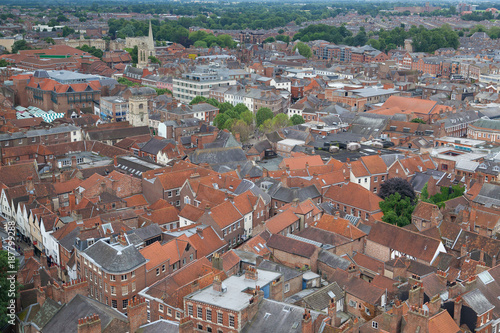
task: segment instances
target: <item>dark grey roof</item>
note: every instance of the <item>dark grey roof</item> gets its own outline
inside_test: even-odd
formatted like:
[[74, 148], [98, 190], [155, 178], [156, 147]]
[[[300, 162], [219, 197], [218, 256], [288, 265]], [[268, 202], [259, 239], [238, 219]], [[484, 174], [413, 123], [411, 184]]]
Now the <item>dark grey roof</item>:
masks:
[[317, 311], [321, 311], [328, 307], [332, 298], [336, 301], [344, 297], [344, 293], [341, 287], [335, 282], [333, 282], [326, 286], [321, 288], [313, 293], [308, 295], [303, 298], [303, 300], [306, 304], [306, 307]]
[[266, 150], [268, 149], [272, 149], [272, 147], [269, 141], [267, 140], [263, 140], [258, 142], [253, 146], [253, 148], [258, 151], [257, 152], [261, 153]]
[[420, 193], [431, 177], [431, 175], [424, 173], [416, 172], [414, 176], [412, 178], [410, 182], [410, 183], [415, 191]]
[[136, 235], [143, 240], [151, 239], [151, 238], [159, 236], [163, 233], [160, 227], [156, 224], [151, 224], [151, 225], [141, 228], [136, 229], [130, 232]]
[[229, 148], [200, 149], [194, 152], [190, 155], [190, 159], [192, 163], [196, 164], [207, 163], [210, 165], [217, 164], [226, 164], [236, 162], [247, 162], [246, 156], [243, 150], [239, 147], [231, 147]]
[[494, 307], [487, 299], [479, 289], [474, 289], [474, 290], [462, 296], [463, 300], [478, 314], [476, 315], [481, 315], [494, 308]]
[[87, 132], [89, 139], [98, 141], [107, 140], [114, 140], [123, 139], [128, 137], [135, 136], [150, 134], [149, 126], [140, 126], [138, 127], [131, 127], [123, 128], [109, 129], [95, 130]]
[[245, 179], [242, 179], [242, 180], [238, 186], [234, 191], [235, 196], [245, 192], [249, 190], [256, 196], [261, 196], [264, 201], [267, 205], [271, 200], [271, 198], [269, 194], [265, 192], [257, 185], [253, 182], [249, 180]]
[[249, 161], [241, 165], [241, 170], [240, 175], [242, 178], [245, 177], [249, 177], [253, 178], [258, 177], [262, 177], [263, 173], [263, 168], [257, 165], [254, 165], [253, 161]]
[[65, 248], [67, 250], [71, 252], [75, 243], [75, 239], [79, 236], [80, 232], [80, 228], [78, 227], [72, 230], [72, 231], [59, 241], [59, 244]]
[[327, 251], [323, 250], [321, 250], [318, 256], [318, 261], [319, 261], [333, 268], [338, 268], [344, 270], [348, 268], [350, 264], [350, 261], [337, 255]]
[[43, 305], [34, 317], [32, 321], [39, 329], [42, 329], [59, 310], [62, 306], [62, 305], [56, 302], [50, 298], [47, 298], [44, 303]]
[[265, 134], [266, 138], [271, 142], [273, 142], [275, 143], [284, 139], [277, 131]]
[[303, 273], [299, 271], [278, 263], [272, 262], [264, 259], [258, 267], [260, 269], [276, 272], [280, 272], [283, 275], [284, 281], [288, 281], [292, 279], [303, 275]]
[[159, 140], [155, 138], [151, 138], [141, 149], [143, 152], [154, 155], [157, 155], [159, 151], [160, 151], [164, 148], [170, 143], [176, 143], [169, 140]]
[[[302, 333], [302, 317], [304, 313], [304, 308], [299, 307], [276, 301], [267, 299], [263, 299], [259, 306], [258, 312], [250, 322], [243, 328], [242, 333], [260, 333], [264, 332], [283, 333]], [[311, 311], [311, 315], [313, 322], [318, 317], [320, 313], [316, 311]]]
[[160, 320], [149, 323], [142, 326], [137, 330], [137, 333], [178, 333], [179, 331], [179, 322], [176, 322], [168, 320], [160, 319]]
[[77, 327], [78, 323], [78, 319], [95, 314], [98, 315], [101, 322], [101, 332], [115, 319], [126, 325], [127, 319], [125, 315], [110, 307], [84, 296], [77, 294], [71, 301], [63, 306], [51, 319], [44, 328], [43, 332], [73, 333], [78, 331]]
[[219, 148], [240, 147], [241, 147], [241, 144], [237, 142], [233, 135], [229, 132], [225, 131], [219, 131], [216, 138], [213, 142], [204, 145], [204, 149]]
[[491, 207], [492, 205], [499, 206], [500, 206], [500, 186], [493, 184], [489, 183], [485, 183], [482, 187], [480, 192], [479, 193], [473, 201], [480, 204], [484, 205], [487, 207]]
[[152, 95], [156, 95], [156, 90], [152, 89], [154, 88], [146, 87], [140, 87], [136, 88], [136, 87], [129, 88], [129, 89], [133, 97], [134, 96]]
[[137, 267], [146, 263], [146, 260], [136, 248], [132, 245], [119, 249], [103, 241], [98, 241], [84, 251], [86, 255], [97, 263], [104, 270], [110, 273], [118, 273], [130, 271]]

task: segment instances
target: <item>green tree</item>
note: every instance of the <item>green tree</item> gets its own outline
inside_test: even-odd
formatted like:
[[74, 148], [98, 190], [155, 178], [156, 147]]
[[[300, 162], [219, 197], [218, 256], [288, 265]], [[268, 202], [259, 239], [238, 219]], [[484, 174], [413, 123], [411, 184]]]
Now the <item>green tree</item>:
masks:
[[4, 59], [0, 59], [0, 67], [5, 67], [9, 65], [10, 63]]
[[125, 51], [129, 53], [131, 57], [132, 61], [132, 64], [137, 64], [138, 62], [138, 47], [137, 45], [132, 48], [125, 48]]
[[240, 140], [243, 142], [247, 142], [249, 138], [251, 132], [251, 128], [249, 124], [242, 120], [236, 120], [232, 125], [231, 130], [235, 135], [236, 133], [240, 134]]
[[417, 118], [415, 118], [410, 121], [414, 123], [419, 123], [426, 124], [426, 123], [423, 119]]
[[303, 117], [297, 114], [294, 114], [290, 119], [292, 125], [297, 125], [305, 123]]
[[119, 77], [117, 80], [118, 83], [121, 84], [125, 85], [129, 87], [141, 85], [139, 83], [133, 82], [124, 77]]
[[274, 130], [281, 129], [281, 128], [288, 127], [291, 123], [288, 117], [285, 113], [278, 113], [273, 119], [273, 128]]
[[246, 111], [249, 111], [247, 107], [243, 104], [242, 103], [238, 103], [234, 108], [234, 110], [237, 114], [241, 116], [242, 113]]
[[172, 93], [169, 89], [163, 88], [165, 89], [155, 88], [156, 91], [158, 96], [161, 95], [167, 94], [168, 95], [172, 95]]
[[62, 37], [66, 37], [75, 32], [75, 30], [66, 26], [65, 25], [62, 29]]
[[22, 40], [15, 41], [12, 47], [12, 53], [16, 54], [20, 50], [26, 50], [31, 49], [26, 40], [22, 39]]
[[207, 43], [203, 40], [199, 40], [197, 41], [192, 45], [196, 48], [208, 48], [208, 47]]
[[159, 59], [154, 56], [149, 56], [148, 58], [152, 64], [159, 64], [161, 67], [161, 63]]
[[394, 178], [391, 178], [386, 181], [380, 186], [380, 190], [379, 195], [382, 199], [385, 199], [391, 195], [397, 193], [403, 198], [409, 198], [412, 203], [416, 197], [414, 190], [410, 183], [404, 179], [397, 177]]
[[224, 129], [224, 126], [227, 120], [229, 120], [229, 118], [226, 114], [222, 113], [220, 113], [215, 117], [214, 121], [214, 125], [218, 127], [219, 131], [220, 130]]
[[189, 105], [193, 105], [198, 104], [204, 102], [208, 101], [207, 100], [207, 98], [202, 96], [197, 96], [192, 99], [192, 100], [189, 104]]
[[50, 44], [53, 44], [54, 46], [55, 42], [54, 39], [50, 37], [47, 37], [43, 40], [46, 42]]
[[[15, 301], [18, 296], [20, 286], [15, 279], [15, 275], [12, 275], [7, 272], [12, 271], [18, 271], [19, 265], [17, 258], [14, 263], [9, 261], [9, 255], [8, 251], [4, 250], [0, 250], [0, 327], [5, 326], [8, 322], [9, 316], [8, 318], [9, 311], [8, 307], [12, 307], [12, 299], [15, 303]], [[11, 286], [15, 287], [12, 291]], [[13, 277], [13, 280], [10, 278]]]
[[294, 46], [293, 50], [294, 52], [297, 48], [299, 52], [299, 53], [306, 58], [310, 58], [312, 56], [312, 52], [309, 46], [304, 43], [300, 42], [299, 42]]
[[272, 43], [276, 41], [277, 40], [273, 37], [271, 36], [267, 38], [262, 42], [265, 43]]
[[274, 115], [270, 108], [262, 107], [260, 108], [259, 108], [256, 114], [256, 118], [257, 126], [259, 126], [259, 127], [268, 119], [272, 119]]
[[412, 201], [409, 197], [402, 198], [400, 194], [396, 192], [396, 193], [389, 195], [385, 200], [380, 202], [379, 205], [384, 215], [382, 218], [383, 221], [392, 224], [402, 227], [407, 225], [411, 223], [411, 216], [415, 207]]
[[244, 121], [248, 125], [253, 125], [255, 119], [254, 115], [250, 110], [246, 110], [240, 114], [240, 119]]

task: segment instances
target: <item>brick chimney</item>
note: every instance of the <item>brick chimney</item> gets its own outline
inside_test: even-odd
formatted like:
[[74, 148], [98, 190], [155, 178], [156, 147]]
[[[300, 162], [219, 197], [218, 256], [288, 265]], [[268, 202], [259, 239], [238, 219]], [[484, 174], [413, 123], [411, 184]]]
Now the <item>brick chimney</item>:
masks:
[[24, 250], [24, 253], [25, 261], [34, 256], [34, 250], [33, 248], [29, 248], [29, 249]]
[[223, 260], [220, 255], [219, 253], [214, 253], [212, 257], [212, 267], [215, 269], [222, 271], [223, 269]]
[[255, 267], [253, 266], [249, 266], [247, 270], [245, 272], [245, 279], [248, 280], [258, 280], [258, 273]]
[[430, 315], [432, 316], [436, 314], [440, 311], [441, 303], [441, 299], [439, 295], [435, 295], [427, 304], [429, 311]]
[[350, 264], [347, 271], [348, 275], [348, 278], [351, 279], [356, 277], [357, 269], [355, 265], [354, 264]]
[[396, 299], [394, 303], [393, 310], [393, 317], [391, 318], [390, 325], [390, 332], [392, 333], [396, 333], [400, 332], [401, 323], [403, 314], [403, 306], [400, 300]]
[[77, 168], [77, 160], [76, 156], [72, 156], [71, 159], [72, 163], [71, 164], [72, 168], [75, 168], [73, 169]]
[[117, 160], [117, 157], [118, 156], [114, 155], [114, 165], [116, 168], [118, 164]]
[[328, 309], [328, 316], [329, 316], [331, 320], [330, 325], [337, 328], [340, 327], [341, 322], [341, 318], [337, 316], [336, 311], [337, 313], [336, 307], [336, 303], [334, 298], [331, 298], [330, 301]]
[[453, 318], [457, 325], [460, 327], [461, 316], [462, 304], [462, 299], [459, 295], [455, 300], [454, 305], [454, 313]]
[[100, 333], [101, 331], [101, 321], [98, 315], [94, 314], [90, 315], [90, 316], [82, 318], [78, 320], [78, 333]]
[[40, 262], [42, 266], [46, 269], [48, 269], [48, 263], [46, 254], [42, 252], [40, 256]]
[[256, 289], [254, 290], [252, 298], [249, 300], [248, 313], [248, 317], [251, 321], [258, 311], [258, 308], [260, 303], [264, 297], [264, 293], [260, 288], [260, 286], [256, 286]]
[[409, 296], [408, 303], [410, 306], [421, 307], [422, 307], [423, 303], [424, 295], [424, 289], [422, 284], [420, 281], [414, 284], [409, 292]]
[[305, 309], [303, 316], [302, 323], [301, 332], [304, 333], [313, 333], [313, 324], [310, 312], [309, 310]]
[[36, 291], [37, 303], [41, 306], [39, 307], [43, 306], [44, 303], [46, 298], [45, 293], [40, 287], [38, 288], [36, 288]]
[[38, 288], [41, 287], [41, 279], [40, 274], [38, 270], [36, 270], [33, 274], [33, 278], [34, 288]]
[[194, 332], [194, 324], [190, 317], [185, 317], [181, 319], [179, 323], [179, 333], [190, 333]]
[[214, 278], [213, 285], [213, 290], [217, 292], [221, 293], [223, 292], [222, 288], [222, 284], [221, 280], [219, 276], [215, 276]]
[[127, 307], [127, 314], [129, 321], [129, 326], [130, 332], [136, 332], [140, 326], [147, 323], [147, 309], [145, 299], [140, 297], [135, 297]]

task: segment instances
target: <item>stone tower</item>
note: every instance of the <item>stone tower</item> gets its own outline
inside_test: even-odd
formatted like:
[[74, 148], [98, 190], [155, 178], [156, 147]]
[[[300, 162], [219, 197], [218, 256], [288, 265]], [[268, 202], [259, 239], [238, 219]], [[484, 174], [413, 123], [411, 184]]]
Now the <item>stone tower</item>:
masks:
[[149, 126], [148, 100], [147, 96], [151, 95], [151, 91], [155, 91], [151, 88], [140, 87], [142, 88], [131, 88], [132, 94], [129, 99], [129, 108], [128, 119], [130, 124], [135, 127], [142, 126]]
[[404, 47], [405, 51], [410, 52], [408, 53], [412, 53], [413, 51], [413, 44], [412, 46], [413, 40], [411, 39], [405, 39], [404, 43]]
[[137, 67], [140, 68], [144, 68], [148, 67], [149, 61], [149, 57], [152, 56], [156, 56], [155, 49], [154, 41], [153, 37], [151, 21], [149, 23], [149, 32], [148, 37], [143, 39], [141, 43], [138, 44], [138, 62]]

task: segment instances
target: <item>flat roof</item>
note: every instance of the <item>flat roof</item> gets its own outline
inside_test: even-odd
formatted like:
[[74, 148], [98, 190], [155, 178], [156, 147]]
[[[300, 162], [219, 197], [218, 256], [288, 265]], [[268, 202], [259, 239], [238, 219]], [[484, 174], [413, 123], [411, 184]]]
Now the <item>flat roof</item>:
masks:
[[294, 145], [301, 145], [305, 144], [305, 141], [293, 139], [285, 139], [277, 142], [279, 143], [277, 144]]
[[478, 146], [486, 144], [486, 141], [482, 140], [478, 140], [466, 138], [448, 137], [442, 137], [437, 139], [437, 140], [442, 141], [444, 141], [455, 144], [469, 145], [475, 147], [473, 146]]
[[234, 275], [221, 282], [225, 292], [218, 292], [214, 290], [212, 285], [203, 289], [186, 296], [186, 299], [196, 301], [231, 310], [240, 311], [248, 306], [249, 302], [253, 294], [244, 292], [244, 291], [249, 289], [253, 290], [257, 286], [264, 287], [271, 283], [272, 281], [277, 279], [282, 275], [281, 273], [273, 272], [257, 269], [258, 279], [254, 280], [246, 279], [245, 275], [237, 276]]

